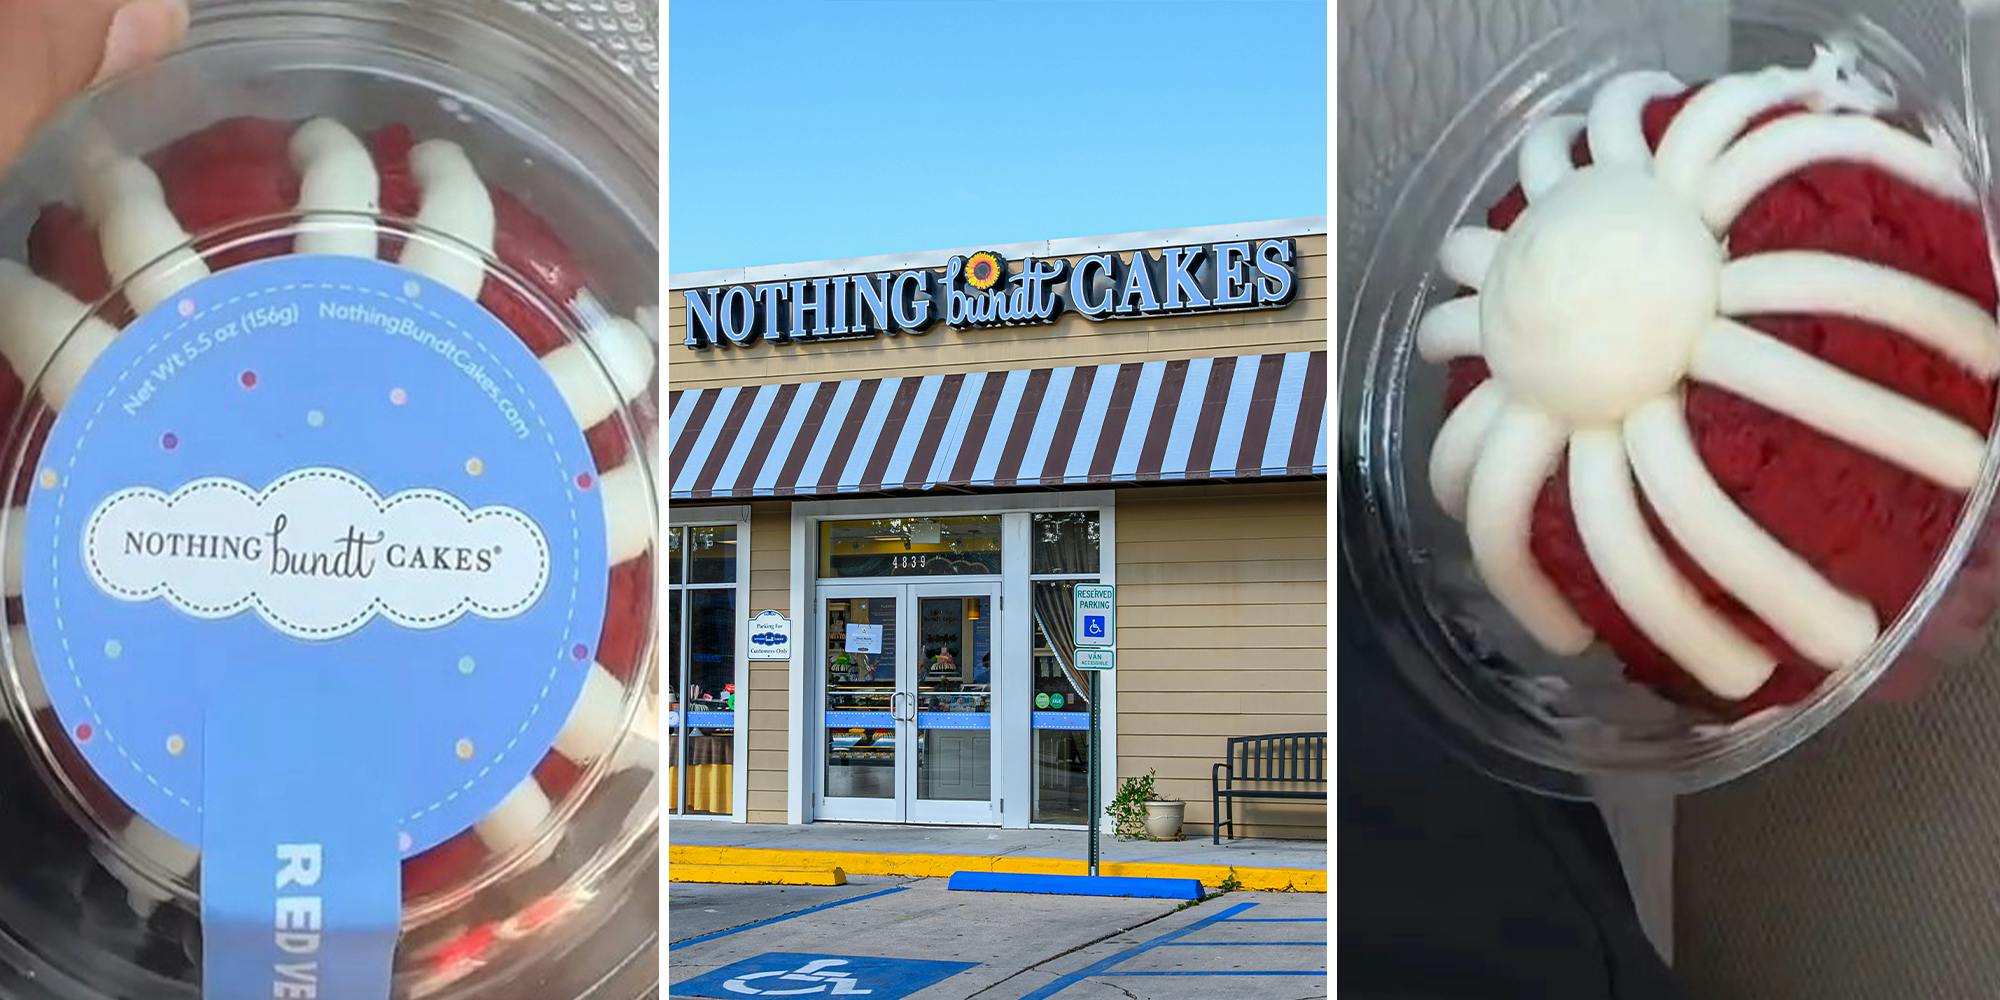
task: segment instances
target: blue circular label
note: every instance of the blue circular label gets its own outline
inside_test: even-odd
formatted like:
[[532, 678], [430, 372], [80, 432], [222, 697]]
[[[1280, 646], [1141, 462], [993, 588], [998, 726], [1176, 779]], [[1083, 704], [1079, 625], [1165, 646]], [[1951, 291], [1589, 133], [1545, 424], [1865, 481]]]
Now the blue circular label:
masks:
[[[473, 301], [425, 277], [374, 259], [303, 255], [246, 264], [198, 281], [131, 325], [96, 358], [57, 418], [37, 465], [27, 511], [23, 593], [30, 643], [53, 706], [86, 761], [138, 813], [188, 843], [202, 842], [204, 783], [230, 779], [228, 755], [299, 754], [299, 779], [351, 790], [355, 782], [330, 779], [342, 746], [388, 748], [393, 772], [368, 776], [393, 801], [404, 854], [418, 853], [473, 825], [532, 774], [566, 721], [594, 659], [609, 585], [604, 510], [589, 449], [556, 381], [513, 332]], [[286, 719], [343, 710], [332, 746], [287, 746]], [[244, 713], [241, 691], [256, 690], [257, 729], [221, 712]]]

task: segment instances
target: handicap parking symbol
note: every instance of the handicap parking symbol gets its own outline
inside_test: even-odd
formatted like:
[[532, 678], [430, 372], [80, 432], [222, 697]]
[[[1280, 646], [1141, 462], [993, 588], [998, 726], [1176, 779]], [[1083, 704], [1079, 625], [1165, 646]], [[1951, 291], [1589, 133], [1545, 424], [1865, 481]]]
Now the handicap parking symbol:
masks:
[[1106, 620], [1104, 615], [1085, 615], [1084, 620], [1084, 635], [1088, 637], [1101, 638], [1106, 635]]
[[867, 997], [871, 1000], [893, 1000], [910, 995], [972, 967], [977, 963], [775, 952], [732, 964], [672, 986], [670, 996], [726, 999], [754, 997]]

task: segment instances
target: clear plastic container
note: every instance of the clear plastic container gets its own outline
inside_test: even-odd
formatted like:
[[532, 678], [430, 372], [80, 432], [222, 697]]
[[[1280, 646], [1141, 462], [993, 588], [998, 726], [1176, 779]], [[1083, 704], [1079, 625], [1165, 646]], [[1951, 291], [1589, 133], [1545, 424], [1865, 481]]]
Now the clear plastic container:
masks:
[[[406, 859], [393, 995], [403, 997], [635, 998], [656, 990], [658, 824], [656, 626], [652, 578], [654, 400], [657, 396], [658, 96], [557, 24], [510, 6], [469, 0], [212, 0], [197, 5], [188, 45], [153, 68], [103, 85], [72, 106], [0, 181], [0, 259], [20, 263], [85, 306], [42, 370], [17, 372], [19, 403], [7, 393], [8, 542], [16, 547], [59, 372], [87, 370], [91, 323], [122, 329], [193, 256], [216, 277], [302, 252], [300, 236], [342, 232], [400, 268], [424, 254], [437, 274], [471, 274], [466, 295], [545, 359], [566, 350], [563, 387], [576, 427], [593, 469], [578, 480], [602, 491], [609, 548], [604, 620], [586, 664], [613, 679], [592, 690], [595, 733], [587, 751], [550, 749], [533, 774], [547, 807], [506, 837], [464, 835]], [[144, 824], [85, 761], [46, 702], [47, 680], [24, 636], [38, 627], [10, 587], [5, 667], [0, 684], [0, 995], [11, 997], [193, 998], [199, 994], [201, 881], [193, 849]], [[297, 199], [304, 158], [287, 172], [266, 142], [288, 143], [303, 122], [330, 118], [363, 143], [381, 178], [379, 211], [303, 210]], [[94, 207], [84, 177], [122, 156], [148, 163], [184, 233], [139, 248], [145, 263], [122, 267], [102, 221], [122, 209]], [[446, 215], [420, 217], [429, 182], [408, 161], [411, 143], [454, 143], [493, 201], [492, 237], [470, 235]], [[144, 231], [143, 210], [124, 221]]]
[[[1657, 38], [1674, 31], [1677, 3], [1660, 3], [1643, 15], [1602, 15], [1575, 22], [1529, 47], [1463, 109], [1413, 171], [1380, 231], [1341, 336], [1340, 551], [1364, 606], [1342, 612], [1370, 616], [1400, 674], [1441, 733], [1489, 773], [1529, 789], [1561, 796], [1588, 795], [1590, 779], [1623, 776], [1689, 792], [1733, 779], [1794, 748], [1853, 705], [1889, 674], [1914, 684], [1978, 647], [1993, 608], [1994, 578], [1987, 534], [1995, 487], [1992, 451], [1940, 559], [1907, 608], [1861, 661], [1830, 677], [1800, 703], [1725, 724], [1624, 680], [1617, 660], [1600, 644], [1578, 658], [1544, 653], [1489, 596], [1474, 572], [1463, 525], [1446, 516], [1431, 495], [1425, 467], [1444, 417], [1445, 368], [1417, 358], [1413, 335], [1425, 308], [1451, 295], [1455, 285], [1438, 270], [1437, 251], [1448, 230], [1480, 216], [1515, 182], [1515, 150], [1527, 129], [1553, 113], [1583, 109], [1598, 85], [1618, 72], [1656, 68]], [[1960, 64], [1939, 57], [1940, 42], [1963, 33], [1948, 16], [1939, 25], [1902, 10], [1903, 36], [1837, 5], [1760, 0], [1733, 4], [1725, 73], [1811, 62], [1815, 45], [1842, 40], [1859, 52], [1861, 74], [1898, 97], [1897, 113], [1946, 136], [1961, 151], [1982, 151], [1969, 135]], [[1964, 170], [1983, 194], [1992, 180], [1984, 155], [1967, 155]], [[1985, 201], [1987, 229], [1994, 231], [1990, 198]]]

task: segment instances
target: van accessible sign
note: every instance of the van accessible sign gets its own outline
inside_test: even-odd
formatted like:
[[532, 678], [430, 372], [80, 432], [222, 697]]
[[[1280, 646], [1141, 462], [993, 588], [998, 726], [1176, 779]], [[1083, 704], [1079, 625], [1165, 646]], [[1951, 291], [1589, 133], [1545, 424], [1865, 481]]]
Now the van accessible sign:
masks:
[[1094, 321], [1276, 308], [1290, 304], [1297, 290], [1295, 241], [1291, 237], [1166, 247], [1157, 253], [1135, 250], [1129, 263], [1114, 253], [1094, 253], [1075, 260], [1024, 258], [1015, 265], [991, 250], [950, 258], [941, 275], [927, 268], [685, 290], [687, 349], [718, 347], [750, 348], [758, 342], [803, 344], [889, 335], [921, 335], [938, 321], [958, 330], [1053, 323], [1067, 310]]

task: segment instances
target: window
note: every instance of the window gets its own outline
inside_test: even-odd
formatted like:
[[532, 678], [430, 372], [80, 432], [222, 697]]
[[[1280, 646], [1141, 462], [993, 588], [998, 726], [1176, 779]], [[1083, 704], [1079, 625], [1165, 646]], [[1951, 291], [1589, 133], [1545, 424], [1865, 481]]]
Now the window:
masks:
[[820, 576], [824, 578], [919, 576], [991, 575], [1001, 573], [1001, 518], [995, 515], [859, 519], [820, 522]]
[[1093, 510], [1033, 514], [1031, 523], [1033, 663], [1031, 726], [1035, 758], [1031, 823], [1083, 824], [1088, 822], [1089, 674], [1076, 669], [1073, 627], [1073, 594], [1076, 583], [1098, 583], [1102, 557], [1099, 513]]
[[671, 526], [668, 531], [669, 586], [669, 814], [731, 815], [733, 806], [735, 735], [741, 702], [736, 686], [736, 636], [740, 615], [737, 605], [737, 552], [740, 541], [736, 525]]
[[1037, 575], [1085, 574], [1095, 576], [1100, 570], [1100, 535], [1099, 514], [1095, 511], [1071, 511], [1034, 514], [1032, 520], [1032, 572]]

